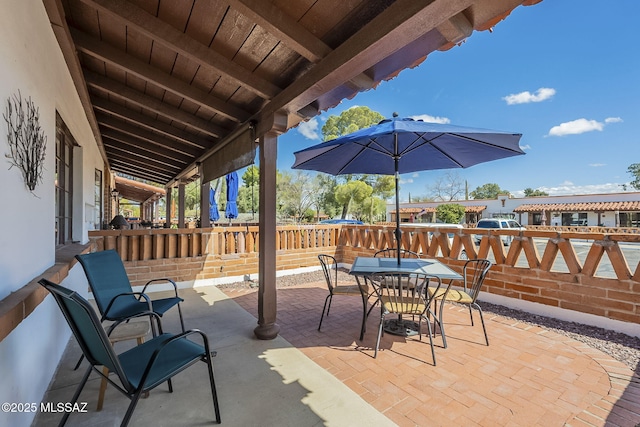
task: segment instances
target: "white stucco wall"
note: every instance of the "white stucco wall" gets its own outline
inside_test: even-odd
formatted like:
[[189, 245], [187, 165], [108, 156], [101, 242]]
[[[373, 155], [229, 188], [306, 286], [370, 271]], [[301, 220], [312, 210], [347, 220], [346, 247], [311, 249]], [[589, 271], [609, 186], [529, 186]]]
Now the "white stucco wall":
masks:
[[[85, 205], [94, 205], [93, 185], [95, 169], [103, 170], [103, 163], [92, 132], [41, 0], [0, 0], [0, 111], [5, 112], [7, 99], [20, 91], [23, 99], [30, 98], [39, 109], [41, 126], [47, 137], [46, 155], [43, 180], [32, 193], [26, 188], [20, 171], [10, 166], [4, 155], [8, 152], [6, 122], [0, 118], [0, 174], [2, 206], [0, 210], [0, 300], [22, 287], [54, 264], [55, 260], [54, 202], [55, 154], [55, 129], [56, 111], [60, 114], [81, 148], [76, 150], [74, 193], [74, 240], [86, 242], [88, 237], [84, 214]], [[0, 344], [0, 402], [40, 402], [71, 334], [52, 297], [47, 297], [30, 316], [17, 326]], [[34, 413], [15, 414], [0, 413], [0, 426], [30, 426]], [[79, 290], [86, 289], [86, 281], [80, 267], [76, 265], [62, 284]]]
[[47, 142], [43, 181], [36, 188], [33, 194], [26, 188], [20, 170], [11, 167], [4, 155], [8, 152], [6, 121], [0, 119], [0, 177], [3, 207], [0, 211], [0, 254], [0, 269], [3, 279], [0, 285], [0, 299], [23, 286], [54, 263], [55, 250], [54, 231], [55, 120], [57, 110], [82, 148], [77, 150], [84, 165], [77, 175], [82, 182], [75, 188], [76, 196], [74, 240], [87, 241], [87, 231], [84, 227], [84, 200], [93, 205], [93, 180], [95, 168], [102, 169], [103, 165], [90, 127], [49, 22], [42, 2], [38, 0], [2, 0], [0, 19], [0, 100], [4, 114], [7, 99], [20, 91], [23, 99], [30, 98], [39, 109], [41, 126], [47, 136]]

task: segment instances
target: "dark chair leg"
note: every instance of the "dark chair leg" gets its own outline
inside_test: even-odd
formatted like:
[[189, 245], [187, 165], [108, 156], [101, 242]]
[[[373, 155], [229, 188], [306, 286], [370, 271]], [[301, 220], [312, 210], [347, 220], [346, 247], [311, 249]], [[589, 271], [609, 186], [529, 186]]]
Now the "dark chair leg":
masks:
[[[81, 392], [85, 385], [94, 367], [89, 366], [78, 387], [71, 401], [71, 406], [73, 406], [77, 401]], [[71, 412], [69, 411], [65, 411], [64, 415], [58, 426], [61, 427], [65, 425]]]
[[485, 323], [483, 317], [483, 313], [481, 308], [479, 305], [475, 304], [475, 306], [479, 312], [485, 338], [486, 344], [488, 347], [489, 345], [488, 336], [486, 330]]
[[142, 393], [142, 390], [138, 390], [132, 397], [131, 395], [131, 402], [120, 425], [122, 427], [126, 427], [128, 424], [130, 420], [134, 410], [139, 400]]
[[209, 349], [207, 344], [204, 349], [207, 351], [207, 356], [205, 362], [207, 363], [211, 389], [214, 407], [215, 417], [215, 422], [220, 425], [221, 419], [219, 406], [217, 394], [215, 385], [213, 368], [211, 358], [211, 353]]
[[[320, 332], [323, 319], [327, 305], [327, 303], [332, 296], [330, 293], [325, 299], [325, 300], [322, 312], [321, 317], [318, 328], [318, 332], [319, 330]], [[327, 317], [328, 315], [328, 310], [327, 312]]]
[[375, 349], [374, 356], [376, 359], [379, 346], [379, 342], [380, 342], [383, 331], [384, 317], [382, 314], [379, 326], [378, 332]]
[[177, 306], [179, 314], [180, 321], [182, 329], [182, 332], [185, 332], [185, 328], [183, 318], [181, 307], [181, 304], [179, 303], [178, 302]]

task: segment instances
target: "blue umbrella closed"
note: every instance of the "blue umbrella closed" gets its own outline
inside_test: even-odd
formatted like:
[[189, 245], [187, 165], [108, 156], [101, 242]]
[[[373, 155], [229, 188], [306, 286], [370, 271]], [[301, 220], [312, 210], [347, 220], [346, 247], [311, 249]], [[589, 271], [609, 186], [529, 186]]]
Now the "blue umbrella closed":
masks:
[[209, 193], [209, 217], [210, 221], [215, 221], [219, 220], [220, 217], [217, 205], [215, 198], [215, 193], [216, 193], [214, 188], [210, 188]]
[[[372, 174], [395, 175], [396, 195], [396, 231], [397, 247], [400, 248], [401, 239], [398, 186], [399, 174], [425, 170], [457, 168], [465, 168], [481, 163], [503, 158], [525, 154], [518, 145], [522, 134], [425, 122], [408, 118], [395, 118], [387, 119], [375, 125], [294, 153], [296, 160], [292, 168], [319, 171], [334, 175], [347, 174]], [[398, 250], [398, 264], [400, 264], [400, 254]]]
[[226, 175], [227, 191], [227, 203], [225, 211], [225, 217], [229, 219], [236, 218], [238, 217], [237, 203], [236, 202], [238, 194], [238, 176], [235, 171], [230, 173]]

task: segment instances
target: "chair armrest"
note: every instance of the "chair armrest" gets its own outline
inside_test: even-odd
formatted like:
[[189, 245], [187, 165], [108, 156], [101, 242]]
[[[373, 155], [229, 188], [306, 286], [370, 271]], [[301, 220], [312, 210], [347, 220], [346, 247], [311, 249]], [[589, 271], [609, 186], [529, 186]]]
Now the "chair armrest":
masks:
[[135, 296], [137, 295], [139, 300], [143, 298], [144, 298], [147, 303], [149, 310], [149, 311], [153, 311], [152, 303], [150, 298], [145, 294], [140, 292], [127, 292], [129, 293], [124, 293], [116, 295], [109, 303], [104, 312], [103, 319], [100, 320], [104, 320], [104, 317], [108, 314], [110, 309], [116, 300], [121, 297], [128, 296]]
[[188, 336], [193, 335], [200, 335], [203, 341], [203, 345], [205, 352], [205, 356], [211, 358], [212, 356], [209, 346], [208, 337], [200, 329], [192, 329], [175, 335], [161, 343], [151, 356], [143, 374], [140, 380], [140, 384], [143, 385], [162, 351], [163, 351], [177, 341], [184, 339]]
[[175, 282], [171, 279], [167, 278], [156, 278], [158, 279], [153, 279], [147, 282], [143, 288], [142, 293], [144, 293], [148, 285], [155, 282], [168, 282], [172, 284], [174, 288], [175, 296], [178, 297], [177, 286]]
[[[128, 321], [136, 318], [149, 316], [154, 318], [158, 327], [158, 333], [161, 334], [163, 333], [160, 317], [158, 314], [152, 311], [144, 311], [113, 322], [115, 323], [111, 324], [107, 330], [107, 336], [110, 336], [113, 330], [119, 325], [124, 322], [128, 322]], [[156, 336], [155, 329], [152, 328], [153, 336]]]

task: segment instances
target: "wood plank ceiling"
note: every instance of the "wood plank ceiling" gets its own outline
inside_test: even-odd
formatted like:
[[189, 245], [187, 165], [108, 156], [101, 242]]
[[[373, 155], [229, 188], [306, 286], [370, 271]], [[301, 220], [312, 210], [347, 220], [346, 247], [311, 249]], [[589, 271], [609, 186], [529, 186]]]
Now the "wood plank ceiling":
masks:
[[505, 17], [517, 6], [535, 4], [541, 0], [170, 0], [43, 0], [53, 28], [107, 163], [113, 171], [165, 185], [197, 178], [197, 163], [231, 140], [228, 135], [250, 123], [255, 123], [258, 137], [267, 130], [269, 118], [278, 111], [287, 114], [288, 129], [358, 93], [375, 87], [380, 81], [392, 78], [405, 68], [419, 65], [432, 51], [449, 49], [477, 30], [489, 29]]

